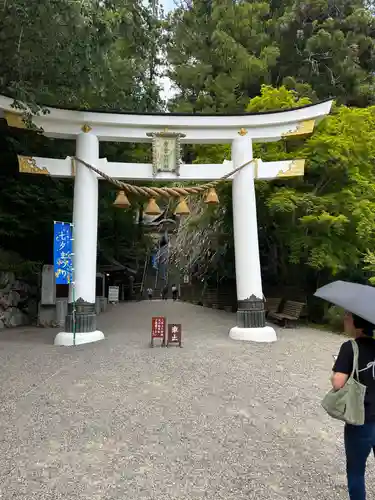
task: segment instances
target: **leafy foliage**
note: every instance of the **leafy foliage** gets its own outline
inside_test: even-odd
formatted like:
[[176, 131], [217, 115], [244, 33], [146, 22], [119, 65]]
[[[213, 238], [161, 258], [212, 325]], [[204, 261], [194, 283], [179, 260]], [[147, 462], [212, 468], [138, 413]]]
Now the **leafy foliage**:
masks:
[[34, 107], [39, 105], [66, 106], [81, 108], [120, 108], [126, 110], [141, 110], [152, 109], [158, 101], [158, 91], [154, 76], [150, 74], [150, 57], [155, 57], [154, 48], [158, 42], [160, 31], [154, 21], [151, 9], [136, 0], [125, 2], [118, 0], [92, 0], [85, 2], [74, 0], [41, 0], [36, 4], [27, 0], [16, 0], [4, 3], [4, 7], [0, 12], [0, 57], [2, 72], [0, 79], [0, 91]]
[[[270, 182], [256, 182], [257, 194], [260, 247], [265, 279], [270, 283], [297, 284], [307, 290], [313, 290], [319, 283], [333, 276], [343, 276], [365, 280], [364, 267], [375, 273], [374, 257], [370, 250], [375, 246], [375, 190], [374, 177], [375, 133], [375, 106], [363, 109], [340, 106], [319, 125], [315, 133], [307, 141], [293, 140], [269, 144], [256, 144], [254, 154], [268, 161], [292, 158], [306, 158], [306, 171], [304, 177]], [[220, 234], [215, 250], [216, 255], [220, 255], [219, 269], [233, 271], [233, 241], [231, 221], [231, 198], [229, 186], [224, 186], [220, 194], [222, 206], [218, 212], [215, 228]], [[262, 95], [251, 100], [247, 108], [251, 111], [284, 108], [308, 103], [308, 99], [282, 87], [278, 89], [263, 86]], [[194, 254], [207, 253], [207, 247], [197, 239], [194, 243]], [[203, 217], [200, 221], [200, 235], [211, 228]], [[217, 146], [214, 154], [223, 156], [229, 153], [225, 147]], [[205, 273], [212, 274], [213, 268], [204, 257]], [[206, 162], [212, 157], [212, 146], [207, 149]], [[204, 162], [204, 148], [200, 148], [199, 160]], [[184, 251], [190, 254], [189, 246], [185, 246]], [[195, 221], [194, 232], [198, 223]]]
[[325, 320], [332, 329], [332, 331], [335, 331], [341, 333], [343, 332], [343, 326], [344, 322], [345, 310], [336, 306], [333, 306], [328, 308], [324, 317]]
[[227, 0], [220, 2], [208, 2], [204, 0], [198, 0], [182, 6], [170, 15], [168, 26], [168, 54], [171, 67], [170, 76], [180, 91], [172, 107], [182, 111], [231, 111], [244, 108], [247, 101], [247, 96], [256, 94], [259, 90], [260, 82], [271, 82], [271, 69], [276, 66], [279, 50], [266, 29], [271, 10], [268, 2], [234, 2]]
[[[71, 107], [81, 109], [118, 109], [139, 111], [156, 110], [161, 106], [157, 81], [158, 55], [156, 51], [161, 34], [160, 21], [155, 17], [152, 7], [137, 0], [92, 0], [85, 2], [74, 0], [42, 0], [36, 4], [25, 0], [17, 0], [5, 3], [0, 11], [0, 62], [1, 66], [0, 93], [16, 98], [15, 106], [22, 108], [21, 100], [34, 111], [44, 111], [44, 106]], [[19, 252], [25, 260], [50, 263], [52, 259], [53, 220], [71, 221], [72, 216], [73, 181], [18, 173], [17, 154], [64, 158], [74, 154], [75, 147], [72, 141], [50, 140], [35, 132], [10, 130], [4, 120], [0, 124], [0, 191], [0, 243], [6, 250]], [[99, 235], [99, 255], [103, 258], [112, 258], [134, 267], [137, 255], [141, 255], [147, 242], [133, 221], [134, 211], [116, 213], [112, 207], [114, 192], [112, 188], [100, 183]], [[120, 161], [146, 161], [149, 151], [143, 146], [106, 144], [101, 147], [101, 155]]]
[[341, 103], [359, 106], [365, 106], [374, 102], [375, 36], [375, 20], [371, 6], [364, 0], [338, 0], [331, 2], [320, 0], [250, 1], [234, 2], [227, 0], [216, 2], [198, 1], [184, 3], [170, 15], [168, 26], [168, 50], [171, 67], [170, 75], [178, 90], [171, 107], [184, 111], [231, 111], [244, 109], [248, 100], [258, 94], [262, 84], [283, 85], [301, 91], [306, 84], [311, 86], [311, 97], [324, 98], [334, 96]]
[[278, 16], [273, 27], [280, 52], [278, 71], [274, 84], [280, 84], [284, 78], [293, 77], [296, 81], [309, 83], [320, 99], [333, 95], [341, 103], [359, 106], [365, 106], [374, 102], [375, 39], [374, 35], [375, 21], [371, 4], [363, 0], [337, 0], [330, 2], [319, 0], [296, 1], [286, 0], [278, 10]]
[[[41, 269], [41, 263], [39, 262], [25, 261], [18, 253], [12, 252], [8, 252], [0, 249], [0, 272], [14, 272], [17, 276], [28, 277], [33, 276], [39, 273]], [[2, 288], [2, 284], [0, 282], [0, 289]]]

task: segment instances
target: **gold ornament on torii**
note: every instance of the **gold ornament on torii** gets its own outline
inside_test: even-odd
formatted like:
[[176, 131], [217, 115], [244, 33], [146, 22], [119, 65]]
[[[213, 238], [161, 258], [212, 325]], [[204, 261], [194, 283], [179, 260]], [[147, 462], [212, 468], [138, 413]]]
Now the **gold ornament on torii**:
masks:
[[26, 129], [26, 125], [21, 114], [8, 111], [4, 111], [4, 117], [6, 120], [9, 127], [22, 129]]
[[296, 160], [292, 160], [290, 164], [290, 165], [286, 171], [281, 170], [277, 173], [276, 178], [290, 177], [299, 176], [303, 176], [304, 174], [305, 159], [298, 159]]
[[85, 133], [89, 133], [92, 129], [92, 127], [86, 123], [81, 127], [82, 132]]
[[306, 120], [298, 123], [295, 128], [288, 131], [282, 134], [282, 138], [298, 136], [302, 136], [311, 134], [313, 132], [315, 125], [315, 120]]
[[49, 171], [44, 167], [39, 167], [36, 162], [36, 161], [33, 157], [27, 156], [22, 156], [18, 155], [19, 171], [19, 172], [24, 173], [40, 174], [45, 175], [49, 175]]

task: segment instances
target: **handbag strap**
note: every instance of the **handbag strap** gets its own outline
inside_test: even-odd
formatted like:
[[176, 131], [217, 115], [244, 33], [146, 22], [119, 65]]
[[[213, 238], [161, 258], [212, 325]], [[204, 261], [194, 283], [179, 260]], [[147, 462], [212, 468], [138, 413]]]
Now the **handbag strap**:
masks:
[[351, 341], [353, 352], [353, 366], [351, 376], [352, 379], [355, 374], [358, 381], [359, 379], [358, 361], [359, 355], [359, 350], [358, 345], [356, 341], [351, 339]]

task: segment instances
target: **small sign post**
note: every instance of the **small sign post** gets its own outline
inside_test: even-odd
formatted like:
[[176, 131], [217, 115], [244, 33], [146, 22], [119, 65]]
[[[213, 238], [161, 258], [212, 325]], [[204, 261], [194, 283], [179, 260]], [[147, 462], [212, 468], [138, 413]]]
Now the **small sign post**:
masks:
[[113, 304], [117, 304], [119, 301], [119, 287], [117, 286], [109, 286], [108, 289], [108, 302]]
[[181, 346], [182, 348], [182, 325], [180, 324], [168, 324], [168, 334], [166, 346], [167, 347], [171, 344], [178, 344], [180, 348]]
[[166, 318], [164, 317], [152, 317], [151, 343], [151, 347], [154, 347], [154, 339], [161, 339], [162, 341], [161, 345], [165, 347], [166, 339]]

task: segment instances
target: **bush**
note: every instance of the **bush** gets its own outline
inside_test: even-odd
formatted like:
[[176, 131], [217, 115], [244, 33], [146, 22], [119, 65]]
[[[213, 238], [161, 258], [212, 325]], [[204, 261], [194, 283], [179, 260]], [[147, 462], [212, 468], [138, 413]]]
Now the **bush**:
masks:
[[325, 315], [325, 319], [332, 329], [334, 331], [343, 332], [343, 326], [345, 310], [337, 306], [331, 306], [327, 311]]

